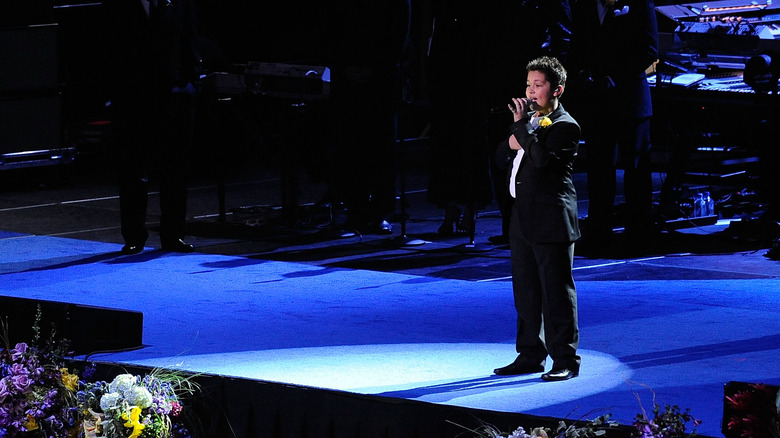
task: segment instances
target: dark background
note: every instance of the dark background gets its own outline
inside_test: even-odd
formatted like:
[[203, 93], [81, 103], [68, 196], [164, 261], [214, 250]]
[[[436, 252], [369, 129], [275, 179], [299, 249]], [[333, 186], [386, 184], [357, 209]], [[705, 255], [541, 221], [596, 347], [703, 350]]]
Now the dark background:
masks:
[[[107, 152], [105, 138], [109, 120], [105, 80], [112, 75], [105, 68], [106, 53], [111, 50], [105, 37], [104, 21], [101, 16], [101, 2], [78, 2], [58, 0], [0, 0], [0, 34], [7, 44], [0, 43], [0, 83], [0, 113], [6, 121], [0, 120], [0, 153], [71, 146], [82, 161]], [[340, 22], [352, 21], [358, 25], [360, 18], [348, 16], [359, 2], [349, 0], [336, 3], [293, 1], [275, 2], [239, 0], [194, 0], [197, 13], [200, 53], [203, 59], [202, 73], [239, 71], [242, 65], [253, 61], [313, 65], [328, 65], [333, 62], [335, 38], [327, 36], [339, 33]], [[416, 87], [414, 101], [425, 100], [419, 61], [405, 60], [404, 75], [416, 78], [406, 81]], [[231, 147], [256, 142], [254, 126], [232, 127]], [[375, 48], [354, 38], [354, 46], [343, 51], [358, 54], [382, 53], [382, 48]], [[421, 1], [411, 9], [415, 15], [411, 39], [419, 38], [420, 22], [426, 6]], [[254, 121], [237, 120], [262, 110], [254, 107], [233, 118], [233, 123], [254, 125]], [[396, 18], [394, 26], [404, 26], [410, 18], [400, 9], [401, 19]], [[51, 134], [45, 139], [34, 139], [42, 126]], [[426, 122], [420, 121], [408, 127], [418, 132]], [[22, 117], [18, 108], [35, 106]], [[212, 134], [195, 136], [204, 141]], [[407, 3], [402, 0], [396, 3], [403, 9]], [[197, 147], [208, 149], [214, 146], [201, 144]], [[206, 123], [199, 123], [200, 129], [207, 129]], [[402, 36], [407, 29], [398, 28]]]

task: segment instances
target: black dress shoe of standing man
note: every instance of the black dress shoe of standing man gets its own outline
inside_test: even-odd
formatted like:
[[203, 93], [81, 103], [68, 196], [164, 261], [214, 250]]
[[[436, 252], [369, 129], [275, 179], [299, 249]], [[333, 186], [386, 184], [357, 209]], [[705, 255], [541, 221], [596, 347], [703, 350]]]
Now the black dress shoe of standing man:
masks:
[[568, 380], [572, 378], [577, 377], [579, 373], [577, 370], [573, 370], [568, 368], [562, 368], [558, 369], [553, 369], [546, 373], [542, 374], [541, 379], [547, 381], [557, 381]]
[[162, 250], [167, 251], [185, 253], [190, 253], [195, 251], [193, 245], [187, 243], [180, 239], [170, 241], [166, 241], [162, 243]]
[[503, 367], [494, 369], [494, 375], [522, 375], [527, 374], [540, 373], [544, 371], [544, 361], [536, 363], [518, 357], [513, 363]]
[[137, 254], [142, 252], [144, 248], [144, 243], [139, 243], [141, 244], [125, 244], [121, 250], [122, 255], [132, 255]]

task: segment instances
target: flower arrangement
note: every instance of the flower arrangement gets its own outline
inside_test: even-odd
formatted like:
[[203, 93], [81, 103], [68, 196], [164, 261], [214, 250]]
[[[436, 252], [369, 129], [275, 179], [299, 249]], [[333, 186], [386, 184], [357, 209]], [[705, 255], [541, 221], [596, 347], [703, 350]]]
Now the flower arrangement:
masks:
[[24, 343], [17, 343], [14, 348], [3, 348], [0, 352], [0, 436], [14, 437], [28, 432], [38, 431], [42, 437], [67, 437], [78, 421], [78, 414], [73, 403], [78, 377], [69, 373], [67, 369], [60, 367], [44, 354]]
[[560, 421], [555, 429], [544, 427], [536, 427], [527, 432], [523, 427], [519, 427], [511, 432], [502, 432], [492, 425], [484, 423], [475, 429], [469, 429], [451, 422], [450, 423], [461, 427], [474, 434], [474, 438], [534, 438], [538, 437], [545, 438], [593, 438], [606, 436], [608, 430], [619, 425], [611, 420], [609, 415], [604, 415], [590, 421], [568, 423]]
[[[603, 415], [591, 421], [567, 423], [561, 420], [555, 430], [544, 427], [536, 427], [527, 432], [522, 426], [511, 432], [502, 432], [490, 424], [483, 424], [476, 429], [466, 429], [477, 438], [593, 438], [608, 436], [609, 430], [621, 426], [616, 422], [610, 421], [610, 415]], [[638, 438], [682, 438], [695, 436], [695, 431], [689, 434], [685, 433], [685, 424], [692, 420], [696, 427], [700, 422], [691, 416], [688, 410], [682, 411], [676, 406], [667, 406], [662, 412], [659, 405], [654, 404], [653, 418], [649, 420], [645, 413], [638, 414], [634, 423], [634, 430], [631, 437]], [[762, 435], [749, 435], [753, 436], [764, 436]]]
[[[634, 390], [634, 394], [638, 401], [641, 409], [640, 413], [636, 415], [634, 422], [635, 432], [632, 437], [639, 438], [683, 438], [696, 436], [695, 429], [701, 424], [701, 420], [697, 419], [690, 414], [690, 409], [681, 410], [679, 406], [667, 404], [663, 410], [655, 400], [655, 394], [653, 391], [653, 401], [652, 418], [650, 418], [642, 405], [640, 397], [638, 393]], [[693, 425], [693, 430], [689, 433], [686, 432], [686, 424], [691, 421]]]
[[746, 388], [731, 395], [725, 397], [726, 402], [731, 411], [726, 428], [731, 433], [735, 436], [752, 437], [780, 438], [780, 391], [765, 384], [750, 384]]
[[[70, 436], [71, 432], [78, 424], [78, 410], [74, 407], [75, 391], [78, 384], [78, 376], [69, 373], [60, 359], [68, 347], [68, 342], [53, 342], [55, 331], [42, 349], [26, 343], [16, 343], [14, 347], [9, 346], [8, 326], [0, 320], [0, 437], [31, 436], [35, 435], [56, 438]], [[41, 317], [41, 311], [39, 306], [33, 330], [35, 343], [40, 343], [40, 333], [39, 324]]]
[[103, 381], [91, 383], [83, 383], [76, 395], [78, 407], [83, 416], [82, 427], [85, 438], [107, 437], [114, 438], [184, 438], [192, 436], [179, 420], [183, 407], [179, 396], [185, 394], [193, 394], [198, 390], [197, 385], [189, 378], [157, 369], [142, 377], [126, 373], [118, 375], [110, 383]]
[[192, 379], [174, 372], [157, 369], [144, 376], [120, 374], [109, 383], [104, 381], [89, 382], [95, 367], [85, 367], [80, 378], [77, 372], [69, 370], [64, 359], [68, 346], [68, 341], [54, 342], [54, 329], [50, 340], [38, 348], [40, 330], [38, 326], [41, 311], [39, 307], [33, 331], [35, 335], [32, 343], [17, 343], [13, 348], [9, 344], [7, 323], [0, 323], [0, 438], [30, 437], [63, 438], [191, 438], [191, 433], [184, 425], [182, 413], [182, 397], [196, 393], [200, 388]]
[[[662, 412], [660, 405], [653, 403], [653, 418], [649, 419], [645, 412], [636, 415], [634, 424], [636, 431], [633, 437], [640, 438], [682, 438], [695, 436], [695, 429], [701, 422], [690, 414], [689, 409], [683, 411], [676, 405], [666, 405]], [[693, 431], [686, 433], [686, 424], [691, 421], [693, 425]]]
[[[653, 402], [652, 419], [648, 415], [644, 408], [636, 415], [631, 432], [632, 438], [690, 438], [696, 436], [695, 430], [702, 422], [693, 417], [687, 409], [683, 411], [676, 405], [667, 405], [663, 410], [655, 401], [655, 393], [653, 393]], [[459, 426], [474, 434], [474, 438], [587, 438], [606, 437], [611, 429], [620, 427], [619, 423], [610, 420], [610, 415], [606, 414], [589, 421], [578, 421], [567, 424], [563, 421], [559, 422], [556, 430], [544, 427], [536, 427], [527, 432], [522, 426], [510, 433], [502, 432], [493, 426], [484, 423], [476, 429], [470, 429]], [[686, 432], [686, 425], [690, 421], [693, 425], [693, 429], [690, 433]], [[642, 407], [642, 403], [638, 392], [632, 391]], [[769, 437], [771, 435], [759, 434], [757, 435], [741, 435], [744, 436]], [[620, 436], [624, 436], [627, 431], [620, 431]], [[780, 434], [771, 436], [771, 438], [780, 438]], [[780, 398], [778, 398], [778, 411], [780, 411]]]

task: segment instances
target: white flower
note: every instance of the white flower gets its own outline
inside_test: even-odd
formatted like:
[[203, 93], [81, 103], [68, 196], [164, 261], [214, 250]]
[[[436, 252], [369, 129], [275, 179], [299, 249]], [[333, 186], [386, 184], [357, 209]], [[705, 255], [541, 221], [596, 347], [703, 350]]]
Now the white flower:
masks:
[[106, 412], [112, 409], [116, 409], [121, 398], [120, 394], [115, 392], [111, 392], [103, 395], [100, 400], [100, 406], [102, 411]]
[[139, 386], [135, 386], [124, 392], [124, 396], [128, 404], [140, 407], [141, 409], [145, 409], [151, 407], [153, 399], [151, 393], [144, 387]]
[[123, 393], [129, 389], [136, 384], [137, 378], [130, 374], [121, 374], [116, 376], [114, 380], [109, 384], [109, 391], [112, 392]]

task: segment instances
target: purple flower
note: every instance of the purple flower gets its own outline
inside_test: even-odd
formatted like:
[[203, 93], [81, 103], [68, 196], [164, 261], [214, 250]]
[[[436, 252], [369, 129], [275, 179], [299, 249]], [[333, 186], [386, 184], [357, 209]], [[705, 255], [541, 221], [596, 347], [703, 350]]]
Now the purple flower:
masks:
[[642, 425], [641, 427], [637, 427], [637, 431], [638, 433], [637, 438], [652, 438], [655, 436], [650, 426], [648, 425]]
[[63, 429], [64, 427], [64, 423], [58, 418], [54, 415], [50, 415], [46, 420], [46, 421], [51, 427], [53, 429], [58, 431]]
[[93, 364], [86, 367], [85, 368], [82, 374], [82, 378], [86, 380], [90, 380], [92, 378], [96, 371], [97, 366]]
[[15, 347], [12, 351], [11, 353], [12, 355], [12, 359], [15, 361], [19, 360], [27, 351], [28, 347], [26, 343], [17, 343]]
[[0, 379], [0, 403], [2, 403], [7, 397], [11, 395], [10, 390], [10, 388], [8, 388], [7, 379], [3, 378], [4, 379]]
[[47, 394], [45, 398], [41, 404], [41, 409], [45, 410], [50, 409], [56, 405], [58, 396], [58, 389], [51, 389]]
[[10, 424], [11, 414], [9, 411], [6, 407], [0, 407], [0, 426], [6, 426]]
[[32, 378], [37, 379], [41, 378], [41, 377], [44, 373], [45, 369], [41, 366], [36, 365], [31, 367], [30, 366], [30, 371], [29, 373]]
[[19, 363], [15, 363], [10, 367], [11, 375], [28, 375], [29, 371], [23, 364]]
[[25, 414], [35, 418], [38, 419], [38, 418], [42, 418], [45, 414], [42, 409], [39, 408], [41, 407], [33, 406], [31, 408], [25, 411]]
[[18, 374], [11, 377], [14, 387], [20, 392], [28, 392], [31, 388], [32, 380], [25, 374]]

